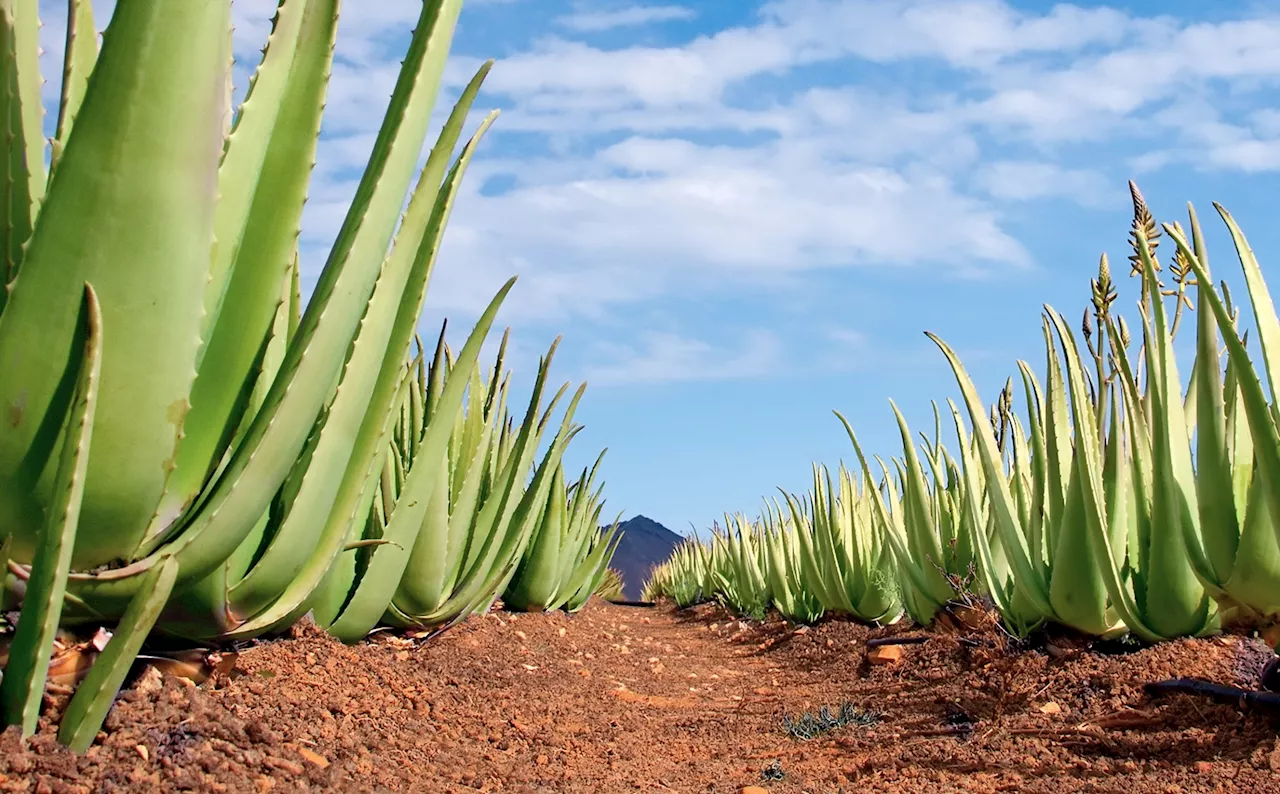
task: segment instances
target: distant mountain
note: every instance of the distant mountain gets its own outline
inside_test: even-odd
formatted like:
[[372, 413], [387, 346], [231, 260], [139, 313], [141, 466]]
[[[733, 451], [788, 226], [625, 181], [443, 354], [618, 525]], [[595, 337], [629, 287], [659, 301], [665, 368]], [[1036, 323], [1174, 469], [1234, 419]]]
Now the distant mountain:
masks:
[[641, 591], [653, 567], [667, 560], [675, 546], [684, 539], [661, 524], [642, 515], [620, 523], [621, 538], [611, 564], [622, 575], [625, 597], [629, 600], [640, 600]]

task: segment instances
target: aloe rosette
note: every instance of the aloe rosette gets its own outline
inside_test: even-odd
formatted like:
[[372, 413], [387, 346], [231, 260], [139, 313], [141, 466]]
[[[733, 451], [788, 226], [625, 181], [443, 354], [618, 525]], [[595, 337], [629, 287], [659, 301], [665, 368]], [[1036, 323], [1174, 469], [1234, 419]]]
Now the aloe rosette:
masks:
[[[519, 424], [507, 412], [510, 373], [504, 370], [506, 336], [487, 378], [473, 369], [457, 367], [442, 334], [430, 365], [421, 356], [408, 369], [398, 418], [376, 494], [361, 525], [353, 527], [347, 543], [357, 551], [331, 568], [310, 604], [314, 617], [333, 634], [346, 642], [358, 641], [379, 624], [437, 632], [491, 605], [507, 591], [526, 563], [529, 549], [542, 548], [552, 505], [565, 498], [560, 463], [568, 445], [580, 429], [571, 421], [584, 390], [580, 387], [567, 403], [554, 434], [547, 431], [569, 385], [563, 386], [544, 404], [547, 380], [556, 345], [542, 358], [526, 412]], [[552, 582], [554, 607], [589, 596], [604, 568], [574, 567], [562, 578], [537, 575], [538, 586]], [[606, 563], [613, 549], [588, 548], [584, 558], [569, 556], [570, 565]], [[441, 397], [456, 388], [465, 388], [466, 400], [445, 405]], [[442, 448], [428, 441], [434, 434], [447, 440]]]
[[566, 484], [562, 465], [558, 467], [552, 478], [549, 497], [520, 563], [502, 595], [503, 604], [509, 608], [522, 611], [546, 611], [563, 607], [572, 612], [581, 609], [603, 578], [620, 538], [616, 520], [608, 529], [600, 529], [600, 516], [603, 509], [602, 486], [595, 487], [595, 479], [604, 455], [603, 451], [591, 469], [583, 471], [577, 481]]
[[[450, 170], [449, 160], [488, 64], [464, 92], [401, 213], [424, 139], [462, 0], [425, 1], [382, 126], [348, 212], [305, 309], [298, 293], [298, 231], [318, 136], [339, 11], [337, 0], [281, 0], [267, 47], [242, 106], [230, 113], [230, 1], [119, 0], [98, 52], [90, 2], [70, 2], [66, 62], [57, 131], [45, 166], [35, 0], [4, 0], [0, 8], [8, 131], [0, 242], [6, 286], [0, 306], [0, 516], [12, 590], [24, 592], [22, 627], [1, 685], [5, 719], [34, 730], [48, 634], [61, 620], [119, 621], [116, 634], [67, 709], [60, 738], [81, 750], [91, 741], [137, 647], [155, 624], [190, 637], [250, 637], [295, 619], [347, 547], [352, 524], [371, 501], [387, 448], [406, 355], [459, 179], [485, 123]], [[463, 374], [472, 367], [509, 283], [484, 313], [454, 366]], [[442, 392], [439, 410], [451, 415], [465, 395], [465, 374]], [[428, 460], [442, 454], [448, 435], [434, 432], [422, 453]]]
[[825, 611], [845, 614], [870, 623], [889, 624], [897, 621], [903, 613], [896, 561], [884, 526], [875, 520], [870, 481], [863, 476], [860, 488], [853, 474], [841, 465], [835, 477], [824, 466], [815, 466], [813, 473], [814, 486], [808, 497], [802, 501], [792, 496], [786, 496], [790, 510], [804, 592], [812, 593]]

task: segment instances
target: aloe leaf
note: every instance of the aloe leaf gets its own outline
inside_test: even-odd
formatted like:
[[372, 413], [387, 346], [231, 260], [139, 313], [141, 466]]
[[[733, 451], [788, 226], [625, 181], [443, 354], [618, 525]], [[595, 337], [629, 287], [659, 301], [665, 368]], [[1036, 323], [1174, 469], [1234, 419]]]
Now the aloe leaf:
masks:
[[1019, 360], [1018, 365], [1022, 376], [1028, 412], [1030, 437], [1029, 463], [1031, 482], [1031, 491], [1028, 506], [1031, 521], [1026, 524], [1029, 552], [1032, 562], [1041, 572], [1043, 578], [1047, 580], [1046, 526], [1047, 520], [1045, 515], [1050, 463], [1048, 448], [1045, 437], [1044, 402], [1039, 384], [1029, 364]]
[[[1117, 516], [1110, 508], [1117, 504], [1122, 492], [1117, 470], [1122, 464], [1118, 444], [1106, 445], [1105, 424], [1094, 412], [1105, 411], [1110, 400], [1103, 399], [1101, 391], [1090, 391], [1085, 361], [1080, 357], [1072, 338], [1066, 337], [1056, 314], [1048, 310], [1057, 338], [1049, 337], [1049, 344], [1060, 345], [1069, 377], [1064, 380], [1059, 369], [1057, 377], [1050, 377], [1049, 402], [1060, 406], [1058, 436], [1063, 445], [1074, 443], [1068, 454], [1071, 461], [1063, 470], [1068, 479], [1063, 510], [1056, 525], [1049, 528], [1052, 536], [1050, 597], [1056, 618], [1066, 625], [1095, 636], [1105, 635], [1115, 628], [1108, 614], [1108, 593], [1091, 546], [1089, 497], [1092, 492], [1099, 500], [1105, 527], [1110, 531]], [[1082, 456], [1099, 449], [1100, 491], [1090, 491], [1085, 480], [1086, 473], [1079, 464]], [[1123, 560], [1124, 545], [1109, 544], [1109, 548]], [[1051, 357], [1056, 368], [1059, 360], [1056, 351]], [[1067, 415], [1065, 407], [1069, 401], [1073, 412]]]
[[[1215, 202], [1214, 206], [1228, 227], [1242, 267], [1253, 312], [1268, 390], [1275, 400], [1280, 393], [1280, 319], [1270, 295], [1257, 260], [1251, 247], [1237, 223], [1227, 210]], [[1207, 267], [1203, 277], [1197, 268], [1197, 281], [1207, 284], [1211, 283], [1207, 278]], [[1176, 242], [1180, 248], [1185, 248], [1185, 237]]]
[[[1157, 641], [1164, 638], [1148, 625], [1133, 595], [1126, 586], [1121, 571], [1123, 560], [1119, 560], [1110, 542], [1102, 482], [1102, 458], [1098, 439], [1094, 433], [1079, 433], [1075, 456], [1075, 474], [1083, 491], [1084, 521], [1095, 564], [1106, 586], [1111, 605], [1131, 631], [1147, 641]], [[1086, 393], [1083, 371], [1073, 338], [1060, 315], [1048, 308], [1046, 313], [1055, 327], [1067, 353], [1066, 362], [1071, 392], [1074, 396]], [[1092, 427], [1095, 422], [1090, 401], [1073, 399], [1070, 406], [1075, 427]]]
[[19, 724], [24, 738], [35, 733], [55, 636], [59, 624], [79, 519], [96, 405], [102, 356], [101, 311], [91, 286], [85, 286], [81, 336], [83, 340], [82, 353], [71, 363], [77, 372], [75, 395], [69, 414], [55, 481], [54, 496], [31, 568], [19, 623], [13, 637], [4, 676], [0, 684], [0, 716], [5, 724]]
[[1146, 619], [1153, 629], [1166, 636], [1188, 636], [1198, 634], [1204, 627], [1207, 605], [1203, 587], [1195, 575], [1188, 555], [1190, 547], [1199, 551], [1199, 512], [1196, 496], [1195, 475], [1181, 396], [1182, 392], [1164, 301], [1160, 295], [1154, 268], [1144, 265], [1152, 309], [1150, 320], [1152, 347], [1148, 347], [1148, 355], [1155, 354], [1150, 366], [1150, 391], [1153, 409], [1152, 419], [1153, 459], [1156, 463], [1153, 494], [1152, 533], [1149, 543], [1149, 578], [1146, 595]]
[[208, 132], [218, 127], [223, 102], [218, 77], [227, 66], [229, 0], [191, 4], [148, 0], [133, 0], [116, 8], [98, 61], [0, 323], [0, 405], [10, 421], [0, 439], [0, 523], [13, 527], [16, 557], [29, 559], [51, 485], [50, 463], [63, 410], [60, 371], [29, 351], [67, 351], [73, 342], [83, 283], [93, 283], [112, 342], [103, 352], [101, 389], [73, 568], [90, 568], [131, 556], [159, 499], [183, 421], [198, 346], [199, 304], [207, 271], [215, 196], [211, 189], [222, 142]]
[[504, 602], [521, 611], [544, 611], [553, 607], [562, 572], [560, 565], [561, 545], [567, 544], [566, 527], [568, 519], [565, 514], [567, 498], [563, 469], [558, 466], [552, 475], [549, 500], [531, 536], [529, 548], [517, 569], [512, 586], [504, 592]]
[[1202, 570], [1213, 586], [1219, 587], [1231, 576], [1235, 563], [1241, 532], [1233, 491], [1233, 473], [1227, 450], [1227, 426], [1225, 386], [1221, 379], [1218, 328], [1206, 292], [1212, 289], [1212, 283], [1202, 282], [1198, 288], [1196, 369], [1190, 390], [1197, 395], [1195, 487], [1200, 515], [1200, 534], [1187, 536], [1190, 543], [1188, 551], [1193, 560], [1203, 557], [1205, 564]]
[[[280, 0], [260, 63], [250, 79], [244, 101], [237, 110], [228, 136], [218, 175], [219, 202], [215, 217], [215, 243], [205, 295], [202, 337], [208, 340], [218, 319], [228, 285], [249, 227], [271, 206], [280, 217], [267, 221], [274, 229], [271, 249], [283, 254], [270, 263], [280, 268], [287, 264], [288, 249], [297, 233], [296, 220], [314, 158], [336, 32], [339, 0]], [[275, 204], [260, 203], [259, 195], [274, 191]], [[285, 177], [283, 186], [272, 184], [280, 177]], [[279, 208], [290, 208], [290, 212], [278, 213]]]
[[94, 68], [98, 55], [98, 34], [95, 25], [91, 0], [70, 0], [64, 51], [64, 61], [58, 119], [52, 147], [50, 169], [56, 168], [83, 100], [90, 75]]
[[84, 752], [92, 743], [142, 646], [169, 598], [178, 575], [178, 563], [171, 557], [165, 556], [145, 574], [136, 594], [125, 611], [111, 638], [76, 691], [63, 714], [57, 739], [76, 753]]
[[[0, 62], [5, 66], [0, 73], [0, 116], [4, 125], [7, 155], [0, 164], [4, 171], [0, 194], [0, 285], [12, 284], [24, 259], [24, 248], [31, 234], [45, 193], [44, 144], [42, 129], [43, 108], [38, 57], [38, 0], [0, 0]], [[5, 308], [8, 291], [0, 288], [0, 315]]]
[[151, 522], [140, 554], [149, 554], [163, 540], [204, 485], [237, 430], [238, 399], [245, 390], [255, 388], [251, 377], [260, 342], [272, 325], [297, 238], [320, 128], [337, 26], [337, 0], [282, 0], [264, 56], [237, 116], [218, 173], [219, 198], [214, 217], [214, 242], [203, 304], [196, 378], [191, 388], [191, 402], [164, 495]]
[[1071, 415], [1067, 403], [1068, 390], [1062, 375], [1062, 364], [1053, 338], [1049, 321], [1042, 318], [1042, 331], [1046, 352], [1046, 379], [1044, 395], [1044, 438], [1046, 447], [1045, 474], [1047, 482], [1045, 501], [1044, 541], [1046, 550], [1055, 549], [1058, 543], [1057, 531], [1063, 524], [1062, 516], [1066, 509], [1066, 498], [1073, 460]]
[[1262, 492], [1263, 480], [1257, 477], [1250, 485], [1249, 499], [1240, 537], [1238, 554], [1230, 578], [1222, 586], [1228, 604], [1240, 604], [1256, 615], [1273, 616], [1280, 612], [1280, 550], [1273, 527], [1276, 518], [1270, 511], [1270, 502]]

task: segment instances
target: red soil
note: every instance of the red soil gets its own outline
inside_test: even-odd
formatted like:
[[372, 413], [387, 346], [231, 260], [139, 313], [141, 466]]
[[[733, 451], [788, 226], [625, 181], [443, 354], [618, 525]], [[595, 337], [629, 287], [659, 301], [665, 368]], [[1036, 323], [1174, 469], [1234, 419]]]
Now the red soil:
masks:
[[[900, 663], [871, 667], [865, 657], [867, 639], [903, 632], [834, 621], [798, 631], [779, 622], [739, 623], [710, 605], [686, 612], [592, 604], [579, 616], [502, 614], [476, 618], [427, 643], [383, 634], [360, 646], [346, 648], [312, 627], [295, 628], [292, 638], [260, 644], [241, 653], [232, 673], [200, 686], [152, 672], [123, 694], [93, 749], [78, 757], [56, 746], [50, 720], [27, 742], [12, 729], [0, 736], [0, 790], [52, 792], [125, 791], [290, 791], [733, 792], [754, 784], [773, 794], [850, 792], [1280, 792], [1280, 743], [1272, 724], [1256, 714], [1185, 695], [1151, 699], [1142, 685], [1175, 676], [1252, 685], [1266, 653], [1257, 641], [1238, 637], [1175, 642], [1125, 655], [1103, 655], [1059, 639], [1047, 650], [1012, 650], [995, 631], [970, 633], [968, 644], [941, 633], [922, 645], [904, 646]], [[783, 729], [783, 718], [826, 706], [836, 714], [845, 703], [881, 715], [873, 725], [847, 724], [809, 740], [792, 739]], [[48, 709], [54, 719], [62, 698], [54, 696]]]

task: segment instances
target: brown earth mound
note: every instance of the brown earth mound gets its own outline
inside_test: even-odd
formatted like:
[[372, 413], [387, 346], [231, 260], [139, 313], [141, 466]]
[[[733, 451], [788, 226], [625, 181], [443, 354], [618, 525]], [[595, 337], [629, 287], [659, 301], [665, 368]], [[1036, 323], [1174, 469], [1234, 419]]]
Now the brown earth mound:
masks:
[[384, 634], [356, 647], [344, 647], [313, 627], [242, 652], [232, 673], [198, 687], [179, 678], [144, 675], [120, 698], [94, 748], [81, 757], [56, 747], [52, 722], [26, 742], [12, 728], [0, 738], [0, 791], [164, 791], [679, 792], [733, 792], [756, 785], [773, 794], [855, 792], [1280, 792], [1280, 746], [1273, 725], [1257, 714], [1184, 694], [1152, 700], [1142, 685], [1178, 676], [1252, 685], [1267, 654], [1259, 642], [1240, 637], [1174, 642], [1128, 654], [1101, 654], [1060, 639], [1036, 649], [1016, 649], [994, 630], [958, 636], [932, 634], [924, 644], [901, 646], [901, 661], [876, 666], [867, 662], [867, 640], [903, 632], [834, 621], [799, 631], [778, 621], [750, 624], [731, 619], [715, 607], [641, 609], [594, 603], [577, 616], [497, 614], [475, 619], [427, 643]]

